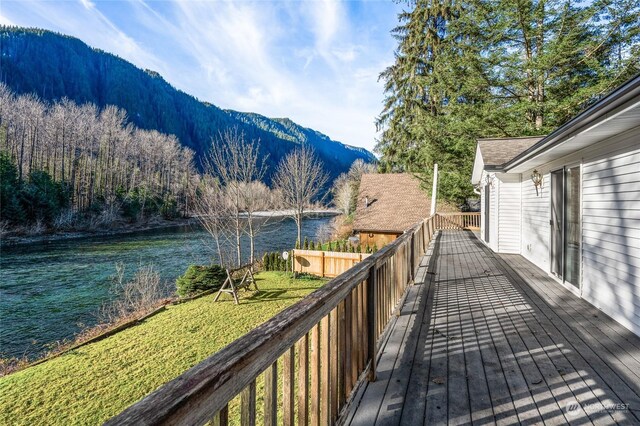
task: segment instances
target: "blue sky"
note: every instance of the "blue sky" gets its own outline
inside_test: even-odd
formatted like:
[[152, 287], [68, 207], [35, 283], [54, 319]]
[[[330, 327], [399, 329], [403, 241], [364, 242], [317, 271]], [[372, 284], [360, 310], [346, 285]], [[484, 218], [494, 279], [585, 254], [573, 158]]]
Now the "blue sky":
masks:
[[174, 87], [224, 108], [255, 112], [272, 117], [289, 117], [303, 126], [314, 128], [341, 142], [373, 149], [376, 135], [374, 120], [382, 109], [383, 85], [377, 81], [379, 73], [392, 62], [395, 43], [389, 31], [397, 25], [397, 14], [403, 6], [390, 0], [341, 2], [317, 0], [299, 1], [235, 1], [69, 0], [65, 1], [39, 0], [1, 0], [0, 5], [0, 23], [49, 29], [80, 38], [90, 45], [116, 54], [140, 67], [159, 71]]

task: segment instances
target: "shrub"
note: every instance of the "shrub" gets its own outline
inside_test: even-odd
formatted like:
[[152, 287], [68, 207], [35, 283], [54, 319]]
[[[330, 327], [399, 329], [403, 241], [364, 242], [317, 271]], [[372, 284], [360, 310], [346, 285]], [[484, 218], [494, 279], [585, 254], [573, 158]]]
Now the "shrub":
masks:
[[264, 270], [269, 271], [282, 271], [286, 272], [291, 270], [291, 256], [286, 260], [282, 258], [281, 252], [268, 252], [263, 255], [263, 266]]
[[225, 269], [218, 265], [203, 266], [197, 265], [190, 265], [183, 276], [179, 277], [176, 281], [176, 291], [179, 296], [183, 297], [207, 290], [216, 289], [220, 288], [226, 277], [226, 273]]
[[312, 240], [309, 244], [309, 250], [315, 250], [315, 245], [313, 241]]
[[305, 237], [303, 245], [303, 249], [306, 250], [310, 249], [309, 248], [309, 242], [307, 237]]
[[161, 305], [163, 300], [166, 296], [166, 288], [161, 281], [159, 274], [152, 265], [144, 266], [137, 270], [133, 278], [129, 281], [124, 281], [124, 268], [122, 264], [117, 264], [116, 269], [117, 273], [110, 291], [117, 297], [108, 303], [103, 305], [101, 309], [101, 313], [102, 319], [109, 323], [116, 323], [133, 316], [140, 316], [151, 311]]

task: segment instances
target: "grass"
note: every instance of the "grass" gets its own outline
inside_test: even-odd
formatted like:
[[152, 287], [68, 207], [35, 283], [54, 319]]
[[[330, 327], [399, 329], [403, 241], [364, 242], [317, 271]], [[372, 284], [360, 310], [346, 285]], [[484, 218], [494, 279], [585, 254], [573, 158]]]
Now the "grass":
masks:
[[51, 424], [100, 424], [165, 383], [169, 381], [303, 297], [321, 286], [326, 280], [311, 277], [294, 280], [288, 274], [279, 272], [263, 272], [257, 275], [259, 293], [241, 291], [240, 305], [235, 305], [230, 296], [224, 295], [221, 301], [213, 303], [213, 295], [173, 306], [137, 326], [125, 330], [104, 340], [88, 345], [43, 363], [0, 379], [0, 423], [16, 425]]

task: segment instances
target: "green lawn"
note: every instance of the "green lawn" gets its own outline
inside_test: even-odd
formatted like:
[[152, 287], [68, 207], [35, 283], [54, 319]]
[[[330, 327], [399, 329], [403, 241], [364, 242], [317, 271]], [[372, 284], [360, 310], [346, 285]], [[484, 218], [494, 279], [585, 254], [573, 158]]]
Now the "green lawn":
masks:
[[291, 279], [287, 274], [278, 272], [263, 272], [257, 275], [259, 293], [241, 291], [241, 304], [236, 306], [227, 295], [222, 296], [223, 300], [213, 303], [213, 294], [182, 304], [172, 306], [141, 324], [101, 341], [88, 345], [46, 362], [0, 379], [0, 424], [24, 425], [47, 424], [99, 424], [114, 415], [265, 321], [275, 314], [321, 286], [325, 281], [318, 278]]

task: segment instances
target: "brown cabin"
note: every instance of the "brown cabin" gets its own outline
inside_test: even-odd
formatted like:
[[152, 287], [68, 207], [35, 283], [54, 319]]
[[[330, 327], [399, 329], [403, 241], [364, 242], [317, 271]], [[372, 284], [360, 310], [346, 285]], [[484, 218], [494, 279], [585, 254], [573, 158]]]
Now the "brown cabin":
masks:
[[395, 240], [401, 234], [419, 221], [429, 216], [430, 212], [430, 201], [427, 193], [420, 188], [420, 180], [408, 173], [398, 173], [394, 174], [363, 174], [360, 185], [353, 229], [355, 234], [359, 236], [361, 245], [376, 246], [380, 248]]

